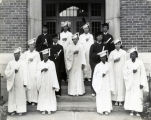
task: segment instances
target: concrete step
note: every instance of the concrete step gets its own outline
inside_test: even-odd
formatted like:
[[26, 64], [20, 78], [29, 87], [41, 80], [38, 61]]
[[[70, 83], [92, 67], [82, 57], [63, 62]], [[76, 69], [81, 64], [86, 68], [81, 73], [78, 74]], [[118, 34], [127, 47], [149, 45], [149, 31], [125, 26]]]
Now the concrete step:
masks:
[[[72, 111], [87, 112], [96, 112], [96, 103], [94, 102], [58, 102], [57, 105], [57, 110], [60, 111]], [[29, 105], [27, 107], [28, 112], [33, 112], [37, 111], [36, 108], [38, 107]], [[124, 108], [122, 107], [117, 106], [113, 106], [113, 111], [119, 111], [123, 112], [124, 110]]]
[[[62, 86], [61, 87], [61, 94], [63, 95], [67, 95], [68, 93], [68, 86], [64, 85]], [[91, 94], [92, 93], [91, 86], [85, 86], [85, 91], [86, 93], [84, 94]]]
[[65, 95], [61, 96], [57, 96], [57, 102], [95, 102], [96, 98], [95, 100], [95, 97], [93, 97], [89, 94], [85, 94], [84, 96], [71, 96]]

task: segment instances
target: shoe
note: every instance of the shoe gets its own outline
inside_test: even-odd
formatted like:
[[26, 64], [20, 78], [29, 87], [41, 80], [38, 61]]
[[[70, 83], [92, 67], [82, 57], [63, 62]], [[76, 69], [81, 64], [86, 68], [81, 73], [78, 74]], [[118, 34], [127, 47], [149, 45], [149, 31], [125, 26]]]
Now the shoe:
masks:
[[22, 116], [24, 114], [20, 113], [19, 112], [19, 116]]
[[91, 80], [89, 77], [88, 81], [90, 82]]
[[118, 106], [118, 102], [115, 102], [115, 106]]
[[123, 103], [119, 102], [119, 106], [122, 106], [122, 104]]
[[103, 115], [103, 112], [98, 112], [99, 115]]
[[52, 114], [51, 113], [51, 111], [48, 111], [48, 115]]
[[45, 115], [47, 113], [44, 111], [43, 110], [42, 115]]
[[14, 112], [9, 115], [13, 116], [15, 115], [15, 112]]
[[95, 97], [95, 94], [94, 93], [90, 94], [94, 97]]
[[130, 116], [134, 116], [133, 111], [132, 113], [131, 111]]
[[37, 104], [33, 103], [32, 102], [32, 106], [35, 106]]
[[105, 115], [109, 115], [109, 113], [107, 112], [105, 112]]
[[140, 114], [138, 113], [135, 114], [137, 115], [135, 116], [140, 117]]

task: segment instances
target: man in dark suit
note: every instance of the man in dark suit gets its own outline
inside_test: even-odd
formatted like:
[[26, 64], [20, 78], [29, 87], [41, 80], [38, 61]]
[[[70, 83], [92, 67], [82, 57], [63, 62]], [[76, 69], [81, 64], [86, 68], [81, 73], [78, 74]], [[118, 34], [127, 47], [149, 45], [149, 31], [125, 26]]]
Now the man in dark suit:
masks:
[[113, 41], [113, 36], [112, 35], [108, 33], [109, 28], [109, 24], [108, 23], [104, 23], [103, 25], [102, 23], [103, 31], [103, 43], [106, 47], [107, 49], [109, 54], [111, 54], [109, 53], [115, 49], [115, 47]]
[[36, 49], [39, 53], [40, 51], [40, 56], [42, 61], [42, 56], [41, 52], [42, 50], [50, 48], [50, 46], [52, 43], [52, 38], [51, 37], [48, 33], [48, 28], [45, 26], [43, 26], [42, 30], [42, 34], [38, 36], [38, 37], [36, 41]]
[[55, 63], [57, 76], [58, 77], [58, 81], [60, 86], [60, 88], [59, 92], [55, 93], [58, 95], [61, 95], [61, 83], [63, 79], [66, 80], [66, 72], [65, 65], [64, 56], [64, 52], [63, 47], [59, 44], [58, 43], [59, 38], [58, 34], [53, 34], [52, 37], [53, 42], [51, 46], [50, 44], [50, 60], [51, 60]]

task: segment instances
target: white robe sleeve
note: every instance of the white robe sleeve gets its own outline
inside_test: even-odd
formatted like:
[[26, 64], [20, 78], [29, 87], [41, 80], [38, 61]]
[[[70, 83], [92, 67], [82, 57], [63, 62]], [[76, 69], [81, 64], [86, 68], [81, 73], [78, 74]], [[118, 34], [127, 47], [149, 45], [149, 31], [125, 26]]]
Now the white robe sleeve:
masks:
[[65, 56], [66, 65], [66, 69], [69, 70], [71, 69], [73, 62], [73, 56], [74, 58], [73, 54], [74, 56], [73, 52], [72, 47], [69, 47], [66, 52], [65, 54], [66, 58]]
[[141, 83], [139, 84], [143, 85], [143, 89], [145, 92], [149, 92], [149, 88], [148, 84], [147, 77], [144, 65], [142, 61], [140, 61], [141, 70], [141, 74], [140, 77]]
[[15, 74], [15, 67], [14, 69], [11, 65], [11, 62], [9, 62], [5, 70], [5, 73], [7, 81], [7, 91], [10, 91], [12, 88], [14, 84]]
[[41, 76], [41, 70], [42, 70], [41, 66], [41, 62], [39, 62], [38, 65], [36, 73], [36, 77], [37, 87], [38, 92], [39, 91], [41, 86], [42, 81]]
[[56, 89], [57, 92], [59, 89], [60, 89], [57, 76], [56, 70], [54, 62], [53, 61], [50, 69], [51, 69], [51, 73], [50, 71], [52, 82], [53, 82], [52, 87]]
[[123, 76], [126, 88], [126, 90], [130, 90], [132, 86], [132, 83], [133, 79], [132, 81], [133, 77], [133, 74], [132, 69], [129, 68], [128, 65], [130, 63], [126, 62], [124, 67], [123, 70]]
[[100, 83], [102, 80], [102, 74], [101, 73], [103, 72], [99, 71], [99, 67], [97, 64], [94, 70], [93, 76], [92, 80], [93, 78], [92, 82], [92, 86], [96, 93], [99, 93], [100, 89], [100, 87], [101, 83]]
[[80, 49], [81, 55], [81, 63], [82, 65], [86, 65], [86, 59], [84, 51], [82, 50], [82, 46]]
[[113, 67], [113, 63], [111, 62], [109, 62], [109, 73], [110, 85], [110, 89], [114, 94], [115, 90], [115, 85], [116, 87], [115, 83], [114, 74]]

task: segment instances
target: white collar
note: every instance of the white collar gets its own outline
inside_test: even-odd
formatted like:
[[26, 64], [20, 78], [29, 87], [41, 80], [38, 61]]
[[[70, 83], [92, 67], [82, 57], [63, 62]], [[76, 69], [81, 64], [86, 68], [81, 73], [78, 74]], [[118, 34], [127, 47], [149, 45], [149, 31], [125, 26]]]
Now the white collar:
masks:
[[109, 32], [104, 32], [105, 35], [109, 34], [107, 33]]
[[53, 45], [57, 45], [59, 43], [54, 43], [53, 41]]

